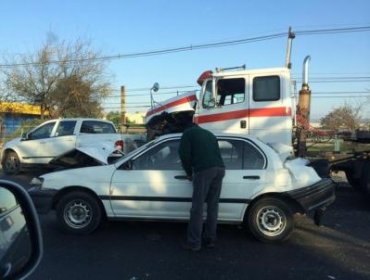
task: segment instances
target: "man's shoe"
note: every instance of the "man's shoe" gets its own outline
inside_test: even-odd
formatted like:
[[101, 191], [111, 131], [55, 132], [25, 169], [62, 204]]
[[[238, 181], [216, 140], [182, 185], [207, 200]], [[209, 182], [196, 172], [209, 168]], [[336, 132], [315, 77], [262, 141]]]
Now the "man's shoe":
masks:
[[196, 252], [201, 250], [201, 246], [198, 246], [187, 243], [186, 242], [183, 246], [183, 249], [191, 251]]

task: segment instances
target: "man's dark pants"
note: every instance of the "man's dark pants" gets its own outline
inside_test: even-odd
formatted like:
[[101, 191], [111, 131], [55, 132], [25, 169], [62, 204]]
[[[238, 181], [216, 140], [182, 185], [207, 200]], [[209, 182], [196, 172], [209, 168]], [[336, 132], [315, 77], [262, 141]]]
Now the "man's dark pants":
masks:
[[225, 169], [222, 167], [214, 167], [198, 172], [193, 175], [193, 189], [192, 206], [190, 212], [190, 219], [187, 232], [187, 241], [189, 245], [200, 248], [202, 239], [203, 219], [203, 208], [204, 202], [207, 202], [207, 217], [203, 234], [203, 238], [209, 242], [213, 242], [216, 241], [217, 218], [218, 214], [218, 205], [222, 184], [222, 180], [225, 174]]

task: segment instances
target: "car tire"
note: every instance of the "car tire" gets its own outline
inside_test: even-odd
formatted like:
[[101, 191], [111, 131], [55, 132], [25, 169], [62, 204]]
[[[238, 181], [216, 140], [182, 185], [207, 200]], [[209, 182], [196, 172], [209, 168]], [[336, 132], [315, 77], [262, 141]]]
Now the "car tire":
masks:
[[87, 234], [91, 233], [98, 228], [102, 220], [102, 209], [98, 202], [96, 198], [89, 194], [85, 192], [79, 191], [75, 191], [67, 194], [62, 197], [59, 201], [56, 208], [57, 213], [57, 217], [61, 227], [65, 232], [77, 234]]
[[273, 198], [262, 198], [255, 203], [251, 205], [247, 213], [247, 221], [249, 229], [255, 238], [263, 242], [269, 243], [274, 242], [280, 242], [285, 240], [289, 237], [292, 232], [293, 228], [293, 216], [289, 206], [281, 199]]
[[19, 157], [16, 152], [12, 151], [7, 151], [2, 162], [3, 172], [8, 175], [16, 175], [20, 173], [20, 162]]

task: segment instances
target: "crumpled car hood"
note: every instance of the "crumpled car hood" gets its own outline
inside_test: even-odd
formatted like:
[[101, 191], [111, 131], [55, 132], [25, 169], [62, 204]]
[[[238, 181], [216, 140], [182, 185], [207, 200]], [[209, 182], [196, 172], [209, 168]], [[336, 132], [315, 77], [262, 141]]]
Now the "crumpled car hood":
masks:
[[301, 158], [296, 158], [291, 160], [287, 160], [284, 164], [284, 165], [289, 171], [292, 176], [292, 178], [295, 188], [298, 188], [308, 186], [313, 184], [321, 180], [320, 176], [317, 173], [312, 167], [308, 166], [309, 162], [307, 159]]
[[271, 142], [273, 143], [265, 143], [274, 150], [279, 156], [282, 161], [283, 162], [288, 159], [292, 157], [294, 155], [292, 146], [276, 142]]
[[94, 166], [105, 165], [109, 164], [108, 159], [110, 155], [115, 152], [114, 146], [113, 148], [111, 143], [102, 143], [104, 144], [96, 145], [92, 146], [92, 145], [77, 147], [61, 155], [56, 157], [49, 162], [49, 167], [56, 169], [62, 169], [77, 168]]

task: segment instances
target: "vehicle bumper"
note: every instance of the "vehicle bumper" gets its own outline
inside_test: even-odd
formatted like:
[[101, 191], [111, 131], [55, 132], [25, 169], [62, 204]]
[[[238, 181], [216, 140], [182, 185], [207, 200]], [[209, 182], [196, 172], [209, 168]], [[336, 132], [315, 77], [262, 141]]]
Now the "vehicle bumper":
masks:
[[39, 214], [45, 214], [49, 212], [52, 208], [53, 200], [57, 192], [56, 190], [45, 189], [41, 189], [36, 187], [33, 187], [28, 190], [28, 192], [32, 199], [34, 203], [36, 209]]
[[310, 212], [316, 210], [320, 210], [322, 211], [326, 209], [326, 207], [333, 203], [335, 200], [335, 183], [329, 178], [325, 178], [310, 186], [291, 191], [285, 193], [291, 198], [298, 202], [303, 209], [307, 212]]

